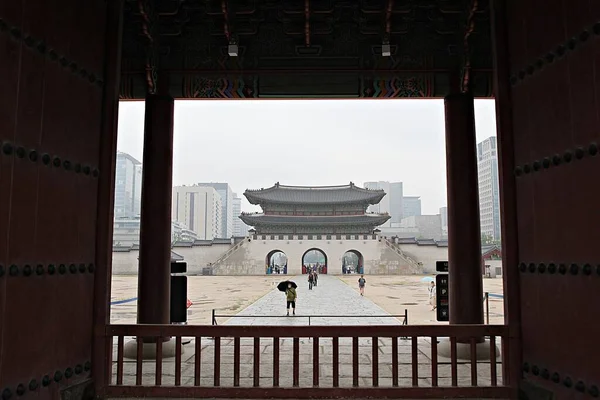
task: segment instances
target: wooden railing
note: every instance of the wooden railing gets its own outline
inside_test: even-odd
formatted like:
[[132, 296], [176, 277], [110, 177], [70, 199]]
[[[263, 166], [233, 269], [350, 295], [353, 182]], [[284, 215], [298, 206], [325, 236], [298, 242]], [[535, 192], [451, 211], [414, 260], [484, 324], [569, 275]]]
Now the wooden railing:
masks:
[[[354, 326], [242, 326], [110, 325], [105, 334], [116, 338], [112, 367], [113, 378], [105, 393], [106, 397], [179, 397], [224, 398], [441, 398], [453, 397], [474, 398], [508, 398], [513, 391], [504, 384], [508, 365], [498, 360], [497, 345], [501, 345], [501, 354], [508, 354], [508, 327], [501, 325]], [[155, 347], [157, 355], [154, 360], [144, 360], [140, 357], [129, 361], [124, 358], [125, 336], [137, 338], [137, 355], [144, 354], [144, 339]], [[163, 342], [160, 338], [169, 338], [175, 345], [175, 358], [163, 359]], [[490, 346], [485, 349], [487, 361], [477, 362], [478, 340], [487, 336]], [[450, 357], [446, 359], [438, 355], [438, 341], [449, 339]], [[183, 337], [194, 339], [193, 354], [182, 357]], [[470, 351], [471, 359], [462, 363], [456, 356], [463, 346]]]

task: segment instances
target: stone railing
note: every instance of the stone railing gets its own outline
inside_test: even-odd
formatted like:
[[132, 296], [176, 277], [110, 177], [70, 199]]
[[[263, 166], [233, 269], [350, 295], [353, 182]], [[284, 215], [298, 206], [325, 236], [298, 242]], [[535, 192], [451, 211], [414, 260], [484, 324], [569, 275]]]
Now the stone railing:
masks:
[[216, 266], [227, 259], [227, 258], [240, 248], [248, 239], [244, 239], [233, 246], [229, 249], [223, 254], [214, 262], [209, 265], [215, 267]]
[[411, 257], [406, 254], [399, 246], [391, 241], [385, 237], [381, 237], [382, 240], [386, 245], [388, 247], [395, 252], [406, 261], [407, 261], [412, 268], [414, 273], [422, 273], [423, 269], [422, 265]]

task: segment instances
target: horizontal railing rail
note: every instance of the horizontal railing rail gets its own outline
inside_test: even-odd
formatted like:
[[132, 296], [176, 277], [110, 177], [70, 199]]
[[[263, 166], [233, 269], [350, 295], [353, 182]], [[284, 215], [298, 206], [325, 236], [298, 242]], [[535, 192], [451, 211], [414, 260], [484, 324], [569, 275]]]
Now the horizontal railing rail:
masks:
[[[508, 353], [508, 327], [503, 325], [440, 325], [292, 326], [133, 325], [108, 325], [105, 334], [117, 338], [115, 380], [106, 389], [106, 397], [179, 397], [224, 398], [433, 398], [463, 397], [480, 398], [509, 398], [514, 391], [503, 384], [507, 365], [502, 363], [500, 382], [498, 378], [497, 341], [499, 337], [503, 355]], [[489, 337], [488, 362], [484, 365], [489, 376], [483, 380], [478, 359], [482, 337]], [[125, 336], [137, 336], [137, 355], [132, 362], [124, 362]], [[163, 361], [163, 342], [169, 338], [175, 342], [175, 361], [171, 362]], [[184, 367], [182, 340], [185, 336], [195, 339], [194, 355], [187, 355]], [[449, 338], [450, 358], [445, 360], [438, 356], [438, 344], [441, 338]], [[470, 359], [464, 362], [458, 359], [458, 346], [470, 349]], [[145, 344], [151, 343], [156, 355], [152, 360], [144, 362], [142, 355], [148, 352]], [[398, 340], [402, 337], [410, 337], [410, 343], [403, 344]], [[429, 353], [430, 361], [425, 361], [424, 352]], [[164, 378], [162, 369], [171, 368]], [[173, 381], [168, 384], [162, 384], [167, 378]], [[188, 373], [183, 383], [182, 372]]]
[[[358, 319], [381, 318], [396, 318], [394, 319], [402, 318], [401, 322], [403, 326], [408, 324], [408, 310], [404, 309], [404, 314], [398, 315], [385, 314], [379, 315], [333, 315], [302, 315], [298, 314], [293, 316], [294, 319], [307, 319], [309, 327], [311, 324], [312, 319], [334, 318], [341, 319]], [[277, 315], [243, 315], [237, 314], [233, 315], [217, 314], [215, 308], [212, 311], [212, 325], [218, 325], [217, 318], [226, 318], [230, 319], [241, 318], [263, 319], [278, 318], [280, 319], [287, 318], [287, 316]]]

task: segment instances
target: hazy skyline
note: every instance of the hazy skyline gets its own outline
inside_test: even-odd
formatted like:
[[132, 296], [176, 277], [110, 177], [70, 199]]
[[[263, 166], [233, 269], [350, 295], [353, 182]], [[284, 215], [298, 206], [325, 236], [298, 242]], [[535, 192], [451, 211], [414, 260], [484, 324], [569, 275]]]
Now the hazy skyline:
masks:
[[[276, 182], [291, 185], [338, 185], [353, 182], [361, 187], [365, 181], [403, 181], [405, 196], [421, 196], [423, 214], [437, 214], [440, 207], [446, 206], [446, 186], [443, 100], [230, 100], [226, 101], [175, 101], [173, 185], [180, 185], [201, 182], [228, 182], [234, 192], [243, 198], [242, 211], [258, 210], [242, 197], [244, 190], [270, 187]], [[144, 102], [120, 102], [118, 150], [128, 153], [142, 162], [143, 144]], [[475, 100], [477, 138], [478, 142], [496, 134], [495, 100]]]

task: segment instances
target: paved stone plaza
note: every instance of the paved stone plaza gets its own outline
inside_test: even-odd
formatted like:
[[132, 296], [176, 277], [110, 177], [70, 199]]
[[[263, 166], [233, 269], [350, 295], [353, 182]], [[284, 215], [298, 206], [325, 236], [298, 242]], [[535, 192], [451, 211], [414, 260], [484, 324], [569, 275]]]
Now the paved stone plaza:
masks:
[[310, 317], [310, 325], [324, 326], [337, 325], [376, 325], [401, 324], [402, 320], [396, 319], [366, 297], [361, 297], [345, 283], [336, 277], [321, 274], [318, 279], [318, 285], [310, 291], [308, 287], [307, 276], [299, 276], [287, 278], [282, 277], [282, 281], [288, 279], [293, 281], [298, 285], [297, 292], [298, 297], [296, 303], [297, 308], [295, 316], [286, 317], [286, 294], [276, 289], [270, 292], [250, 306], [227, 321], [227, 325], [309, 325], [309, 316], [326, 316], [324, 317]]
[[[353, 315], [360, 316], [377, 315], [377, 318], [311, 318], [311, 325], [367, 325], [402, 324], [401, 319], [382, 316], [390, 315], [367, 298], [359, 295], [356, 290], [336, 277], [321, 276], [317, 287], [309, 291], [305, 276], [292, 278], [298, 285], [297, 317], [285, 317], [285, 295], [275, 288], [238, 314], [240, 318], [223, 319], [226, 325], [308, 325], [308, 315]], [[352, 384], [352, 347], [350, 338], [340, 338], [339, 343], [339, 360], [340, 386], [349, 388]], [[379, 338], [379, 386], [391, 386], [392, 368], [392, 346], [390, 338]], [[240, 385], [250, 387], [253, 383], [253, 339], [244, 337], [241, 341], [240, 360]], [[291, 338], [281, 338], [280, 343], [280, 386], [292, 386], [293, 342]], [[333, 367], [332, 362], [332, 340], [322, 337], [319, 344], [320, 358], [320, 385], [325, 387], [332, 386]], [[260, 386], [272, 386], [273, 339], [265, 338], [260, 341]], [[300, 386], [312, 387], [312, 358], [313, 344], [311, 338], [302, 338], [300, 342]], [[363, 338], [359, 340], [360, 386], [371, 386], [372, 360], [372, 338]], [[412, 387], [411, 341], [399, 339], [399, 385]], [[202, 338], [201, 386], [213, 386], [214, 342], [211, 338]], [[221, 339], [221, 386], [233, 386], [233, 339]], [[428, 339], [419, 339], [419, 386], [431, 386], [431, 345]], [[183, 346], [182, 385], [194, 385], [194, 340]], [[451, 385], [450, 359], [438, 356], [438, 374], [440, 387]], [[175, 362], [173, 358], [163, 360], [163, 385], [174, 385]], [[490, 362], [479, 362], [478, 367], [478, 385], [490, 385]], [[143, 367], [143, 385], [154, 385], [155, 361], [145, 361]], [[458, 386], [470, 386], [470, 367], [466, 361], [458, 366]], [[125, 359], [124, 384], [135, 384], [135, 361]], [[113, 383], [116, 382], [116, 361], [113, 365]], [[500, 378], [501, 367], [498, 363], [498, 383]], [[117, 359], [115, 345], [113, 361]], [[282, 280], [291, 279], [282, 275]], [[266, 318], [258, 317], [262, 315], [271, 316]]]

